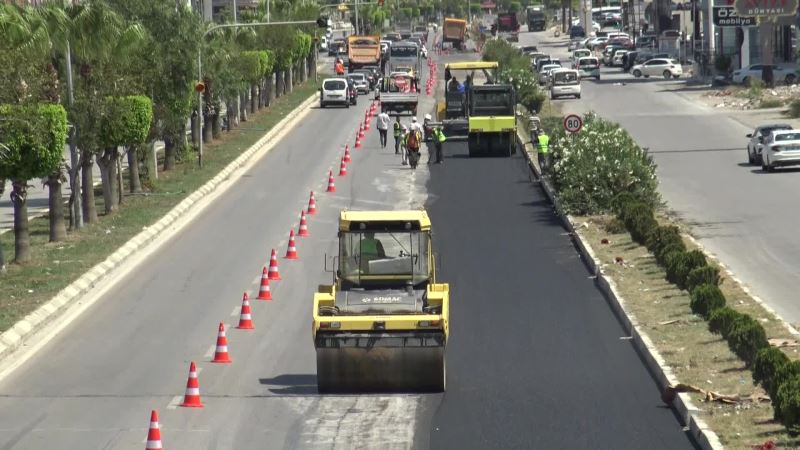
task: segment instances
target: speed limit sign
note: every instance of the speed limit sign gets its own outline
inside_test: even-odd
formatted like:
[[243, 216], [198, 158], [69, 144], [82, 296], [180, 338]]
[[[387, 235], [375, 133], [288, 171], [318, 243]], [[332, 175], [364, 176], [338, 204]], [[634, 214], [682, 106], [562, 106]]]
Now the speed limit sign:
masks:
[[574, 114], [569, 114], [564, 118], [563, 125], [565, 130], [570, 133], [575, 133], [579, 132], [582, 128], [583, 124], [582, 118], [578, 115]]

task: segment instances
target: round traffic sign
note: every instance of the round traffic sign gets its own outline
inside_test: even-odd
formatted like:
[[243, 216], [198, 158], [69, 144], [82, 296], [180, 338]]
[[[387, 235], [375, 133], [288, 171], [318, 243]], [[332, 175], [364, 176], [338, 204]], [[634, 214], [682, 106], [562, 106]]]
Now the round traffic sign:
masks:
[[582, 129], [583, 123], [582, 119], [579, 115], [575, 114], [568, 114], [564, 119], [563, 123], [564, 129], [568, 132], [573, 133], [577, 133]]

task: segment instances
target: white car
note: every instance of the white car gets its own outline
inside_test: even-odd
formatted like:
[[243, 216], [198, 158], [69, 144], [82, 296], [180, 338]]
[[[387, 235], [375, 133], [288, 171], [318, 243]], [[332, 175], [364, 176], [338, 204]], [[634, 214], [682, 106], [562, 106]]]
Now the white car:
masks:
[[[760, 64], [753, 64], [740, 70], [734, 70], [732, 78], [733, 83], [742, 84], [749, 84], [751, 79], [762, 80], [762, 72], [764, 65]], [[773, 66], [773, 77], [775, 82], [784, 82], [787, 84], [794, 84], [798, 79], [796, 68], [788, 68], [780, 66]]]
[[589, 40], [586, 44], [586, 48], [592, 50], [598, 47], [600, 47], [604, 45], [609, 39], [606, 37], [597, 37]]
[[555, 69], [559, 69], [562, 67], [558, 64], [546, 64], [541, 67], [538, 78], [539, 85], [543, 85], [547, 84], [548, 80], [548, 74], [550, 70]]
[[627, 54], [630, 51], [621, 49], [615, 52], [610, 65], [613, 66], [622, 66], [623, 62], [623, 55]]
[[763, 145], [761, 166], [763, 171], [772, 172], [777, 167], [796, 165], [800, 165], [800, 130], [776, 130], [769, 134]]
[[344, 78], [329, 78], [324, 80], [320, 89], [320, 108], [324, 108], [329, 105], [334, 104], [343, 105], [349, 109], [350, 101], [348, 94], [348, 81]]
[[319, 51], [327, 51], [328, 45], [328, 41], [327, 37], [321, 37], [319, 43]]
[[591, 51], [587, 49], [578, 49], [574, 51], [573, 51], [570, 58], [573, 67], [574, 69], [577, 62], [580, 58], [586, 57], [590, 57], [591, 55]]
[[672, 59], [660, 58], [654, 58], [643, 63], [633, 66], [631, 72], [636, 78], [643, 77], [658, 76], [662, 76], [666, 79], [673, 78], [679, 78], [682, 74], [682, 67], [678, 61]]
[[749, 164], [761, 164], [762, 160], [762, 150], [764, 141], [768, 139], [769, 135], [774, 131], [779, 130], [792, 130], [792, 126], [787, 124], [769, 124], [756, 127], [754, 132], [746, 135], [749, 139], [747, 147], [747, 155]]
[[581, 97], [581, 90], [580, 75], [578, 71], [574, 69], [558, 68], [551, 70], [548, 77], [550, 89], [550, 96], [552, 100], [565, 96], [573, 96], [579, 100]]
[[349, 73], [346, 77], [352, 79], [355, 86], [359, 94], [365, 94], [369, 93], [369, 83], [366, 77], [363, 73]]

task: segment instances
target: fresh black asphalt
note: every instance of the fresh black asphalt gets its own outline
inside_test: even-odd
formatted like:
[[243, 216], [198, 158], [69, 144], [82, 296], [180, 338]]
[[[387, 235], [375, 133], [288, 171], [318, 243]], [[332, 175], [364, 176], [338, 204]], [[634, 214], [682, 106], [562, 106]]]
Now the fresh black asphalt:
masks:
[[451, 283], [450, 336], [447, 351], [447, 389], [438, 405], [430, 405], [430, 449], [679, 449], [695, 447], [671, 409], [661, 403], [659, 390], [606, 301], [597, 288], [543, 193], [530, 179], [524, 157], [469, 159], [464, 143], [447, 143], [445, 164], [431, 167], [429, 210], [434, 228], [434, 244], [440, 263], [439, 280]]

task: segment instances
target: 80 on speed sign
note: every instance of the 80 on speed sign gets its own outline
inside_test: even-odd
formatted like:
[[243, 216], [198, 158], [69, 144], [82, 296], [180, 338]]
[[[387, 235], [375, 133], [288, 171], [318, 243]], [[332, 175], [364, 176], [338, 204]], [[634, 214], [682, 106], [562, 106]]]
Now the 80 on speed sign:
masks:
[[570, 133], [577, 133], [582, 129], [583, 123], [582, 119], [579, 115], [575, 114], [569, 114], [564, 118], [563, 125], [565, 130]]

